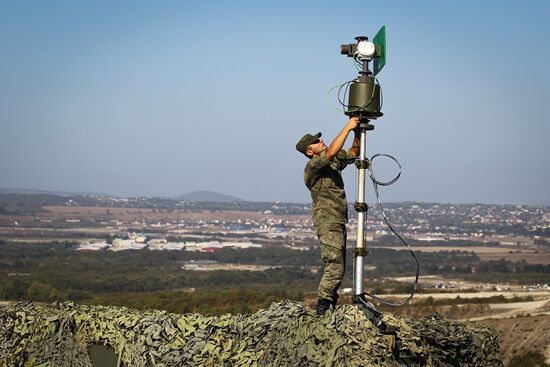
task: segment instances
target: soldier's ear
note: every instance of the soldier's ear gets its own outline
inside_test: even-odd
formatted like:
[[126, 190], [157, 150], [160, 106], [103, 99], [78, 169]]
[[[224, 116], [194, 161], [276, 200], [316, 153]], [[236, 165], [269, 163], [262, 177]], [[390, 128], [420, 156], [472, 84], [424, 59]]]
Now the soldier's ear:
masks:
[[306, 152], [305, 152], [308, 157], [311, 158], [313, 155], [313, 150], [312, 152], [311, 148], [308, 147], [306, 150]]

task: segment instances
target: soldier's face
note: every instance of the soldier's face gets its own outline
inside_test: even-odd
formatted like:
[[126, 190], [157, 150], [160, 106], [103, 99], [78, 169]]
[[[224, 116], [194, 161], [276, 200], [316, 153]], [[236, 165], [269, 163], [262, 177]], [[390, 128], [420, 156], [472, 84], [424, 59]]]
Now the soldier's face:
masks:
[[308, 149], [311, 153], [313, 155], [321, 153], [321, 152], [327, 148], [323, 140], [324, 139], [318, 139], [317, 142], [313, 143], [314, 144], [309, 145]]

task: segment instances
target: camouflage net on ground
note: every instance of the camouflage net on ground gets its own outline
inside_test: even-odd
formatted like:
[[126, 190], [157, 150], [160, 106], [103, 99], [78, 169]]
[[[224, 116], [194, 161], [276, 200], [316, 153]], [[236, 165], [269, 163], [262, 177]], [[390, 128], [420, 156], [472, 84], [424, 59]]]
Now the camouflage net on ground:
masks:
[[[267, 309], [245, 315], [204, 316], [197, 314], [178, 315], [160, 311], [142, 311], [113, 307], [79, 305], [71, 303], [44, 305], [22, 303], [0, 310], [0, 362], [2, 366], [79, 367], [92, 367], [86, 347], [92, 343], [111, 346], [120, 357], [120, 365], [136, 367], [145, 366], [316, 366], [394, 366], [398, 365], [382, 335], [355, 305], [340, 305], [322, 317], [317, 317], [312, 310], [300, 303], [285, 301], [273, 304]], [[500, 351], [495, 331], [486, 327], [472, 323], [458, 323], [435, 316], [419, 320], [405, 320], [388, 314], [383, 315], [385, 322], [397, 329], [397, 334], [406, 348], [421, 359], [425, 366], [502, 366]]]

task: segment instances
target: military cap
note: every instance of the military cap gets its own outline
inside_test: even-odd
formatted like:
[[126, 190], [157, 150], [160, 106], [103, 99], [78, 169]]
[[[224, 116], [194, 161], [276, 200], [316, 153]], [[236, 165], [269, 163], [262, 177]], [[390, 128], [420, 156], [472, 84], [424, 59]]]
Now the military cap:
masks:
[[314, 135], [309, 134], [305, 134], [299, 141], [296, 145], [296, 149], [300, 152], [307, 156], [306, 151], [309, 145], [310, 145], [316, 142], [322, 134], [320, 132]]

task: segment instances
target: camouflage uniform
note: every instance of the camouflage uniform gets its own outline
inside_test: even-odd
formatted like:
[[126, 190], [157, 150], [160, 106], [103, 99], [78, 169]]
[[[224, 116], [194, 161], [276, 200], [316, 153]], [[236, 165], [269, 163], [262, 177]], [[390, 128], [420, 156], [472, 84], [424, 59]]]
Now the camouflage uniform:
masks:
[[330, 300], [335, 304], [338, 298], [337, 291], [342, 281], [345, 271], [346, 225], [348, 219], [347, 210], [347, 204], [341, 172], [354, 156], [351, 151], [341, 150], [332, 162], [327, 159], [325, 150], [308, 161], [304, 173], [304, 181], [311, 193], [312, 201], [312, 213], [313, 221], [321, 247], [321, 255], [324, 266], [324, 273], [319, 286], [318, 293], [318, 298]]

